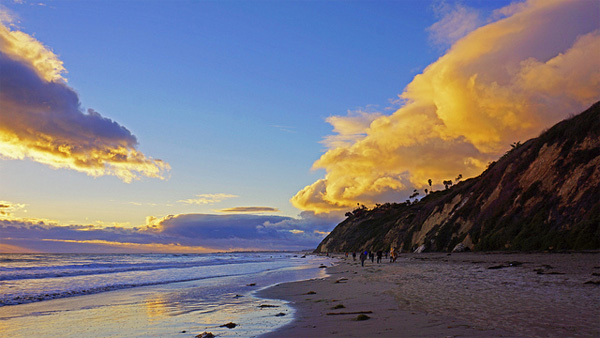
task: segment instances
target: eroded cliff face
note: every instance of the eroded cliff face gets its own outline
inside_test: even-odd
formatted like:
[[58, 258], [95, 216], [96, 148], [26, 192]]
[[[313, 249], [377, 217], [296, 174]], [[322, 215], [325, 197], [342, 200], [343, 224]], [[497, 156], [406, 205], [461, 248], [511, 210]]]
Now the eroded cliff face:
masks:
[[385, 204], [370, 210], [361, 210], [338, 225], [322, 242], [317, 248], [317, 252], [372, 250], [388, 250], [393, 247], [406, 251], [497, 250], [569, 250], [600, 249], [600, 103], [596, 103], [588, 110], [570, 119], [561, 122], [539, 136], [516, 147], [490, 166], [478, 177], [461, 182], [450, 189], [429, 194], [416, 204]]

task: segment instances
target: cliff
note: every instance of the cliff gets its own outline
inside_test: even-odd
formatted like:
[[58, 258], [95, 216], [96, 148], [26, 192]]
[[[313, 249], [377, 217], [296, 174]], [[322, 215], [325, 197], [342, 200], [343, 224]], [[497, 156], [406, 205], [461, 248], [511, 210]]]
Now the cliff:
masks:
[[389, 250], [392, 246], [404, 251], [519, 250], [577, 250], [600, 249], [600, 101], [582, 113], [561, 122], [537, 137], [522, 144], [514, 144], [512, 149], [497, 161], [492, 163], [480, 176], [460, 182], [448, 189], [431, 193], [415, 203], [387, 203], [371, 209], [361, 208], [347, 214], [348, 218], [339, 224], [317, 247], [316, 252], [341, 252], [365, 250]]

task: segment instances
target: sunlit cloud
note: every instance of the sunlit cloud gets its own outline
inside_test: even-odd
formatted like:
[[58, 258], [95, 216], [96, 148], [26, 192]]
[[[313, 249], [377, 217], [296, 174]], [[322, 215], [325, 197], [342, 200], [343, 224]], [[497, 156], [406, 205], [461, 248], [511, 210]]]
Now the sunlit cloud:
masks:
[[433, 8], [436, 15], [440, 20], [428, 28], [430, 34], [430, 38], [436, 45], [450, 45], [474, 30], [482, 24], [482, 20], [479, 13], [476, 9], [471, 8], [459, 3], [449, 4], [443, 1], [436, 4]]
[[240, 197], [236, 195], [221, 193], [216, 194], [202, 194], [196, 195], [196, 198], [192, 198], [183, 200], [179, 200], [178, 202], [188, 204], [206, 205], [218, 203], [228, 199]]
[[270, 207], [232, 207], [234, 208], [229, 208], [218, 210], [217, 211], [217, 212], [224, 213], [266, 213], [279, 212], [279, 209]]
[[[67, 80], [63, 75], [66, 71], [63, 63], [55, 53], [31, 36], [18, 30], [11, 30], [3, 20], [0, 24], [0, 81], [1, 85], [0, 97], [0, 158], [9, 159], [28, 159], [45, 164], [53, 168], [72, 169], [93, 176], [113, 175], [127, 183], [145, 177], [163, 178], [170, 167], [166, 162], [148, 157], [136, 149], [139, 142], [129, 130], [108, 118], [91, 109], [84, 110], [75, 91], [67, 85]], [[10, 16], [5, 12], [0, 18]]]
[[8, 219], [13, 218], [15, 217], [14, 213], [18, 211], [24, 210], [24, 209], [26, 205], [24, 204], [18, 203], [14, 203], [7, 201], [0, 201], [0, 219]]
[[357, 115], [328, 119], [337, 134], [324, 139], [329, 148], [314, 164], [313, 169], [326, 169], [325, 177], [299, 191], [291, 200], [294, 206], [319, 213], [350, 209], [360, 203], [369, 204], [404, 201], [414, 189], [429, 188], [427, 181], [432, 178], [435, 189], [439, 189], [443, 180], [452, 179], [461, 173], [466, 178], [480, 174], [489, 162], [495, 160], [510, 148], [510, 144], [537, 136], [541, 131], [571, 114], [581, 112], [600, 99], [600, 3], [596, 1], [533, 0], [497, 11], [491, 16], [496, 20], [472, 31], [454, 43], [448, 52], [415, 77], [399, 97], [405, 104], [391, 115], [358, 116], [363, 123], [356, 123]]

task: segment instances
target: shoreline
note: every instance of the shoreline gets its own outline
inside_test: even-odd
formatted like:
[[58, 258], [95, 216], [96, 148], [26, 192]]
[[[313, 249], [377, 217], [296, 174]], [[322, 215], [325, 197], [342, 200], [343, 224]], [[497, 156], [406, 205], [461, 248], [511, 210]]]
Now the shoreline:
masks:
[[[560, 254], [538, 253], [502, 253], [463, 253], [450, 255], [446, 253], [404, 254], [394, 263], [384, 260], [381, 264], [366, 262], [362, 268], [359, 261], [342, 255], [335, 255], [339, 260], [336, 265], [327, 268], [328, 277], [276, 285], [256, 293], [259, 297], [285, 300], [296, 311], [293, 322], [274, 331], [260, 336], [260, 338], [317, 336], [322, 337], [563, 337], [579, 337], [600, 336], [600, 317], [598, 283], [600, 279], [600, 253], [572, 253]], [[367, 320], [356, 320], [361, 313], [371, 318]]]

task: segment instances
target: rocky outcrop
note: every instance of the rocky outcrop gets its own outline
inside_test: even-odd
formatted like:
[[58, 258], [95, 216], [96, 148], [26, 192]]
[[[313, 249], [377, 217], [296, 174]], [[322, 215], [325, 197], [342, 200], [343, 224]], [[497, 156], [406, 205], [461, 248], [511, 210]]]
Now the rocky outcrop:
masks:
[[364, 209], [357, 210], [335, 228], [318, 246], [316, 252], [374, 250], [389, 250], [392, 246], [404, 252], [419, 250], [427, 251], [478, 250], [571, 250], [600, 249], [600, 103], [596, 103], [583, 113], [559, 123], [536, 138], [517, 145], [496, 162], [491, 163], [480, 176], [459, 183], [447, 190], [431, 193], [416, 203], [387, 203], [370, 210]]

